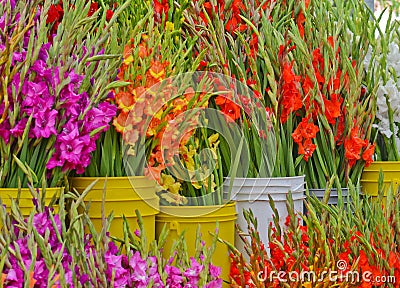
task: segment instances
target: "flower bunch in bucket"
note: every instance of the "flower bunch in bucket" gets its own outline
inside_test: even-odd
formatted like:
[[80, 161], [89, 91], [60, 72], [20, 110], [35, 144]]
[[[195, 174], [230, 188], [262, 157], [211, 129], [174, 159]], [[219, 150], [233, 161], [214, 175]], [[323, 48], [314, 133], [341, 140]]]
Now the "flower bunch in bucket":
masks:
[[[310, 213], [302, 219], [294, 212], [291, 196], [287, 202], [289, 215], [286, 219], [284, 228], [280, 227], [278, 213], [269, 229], [269, 244], [267, 248], [260, 240], [257, 222], [251, 211], [243, 211], [248, 223], [248, 231], [239, 231], [246, 248], [248, 258], [246, 258], [231, 245], [231, 287], [282, 287], [282, 285], [292, 285], [296, 287], [340, 286], [347, 287], [397, 287], [399, 283], [400, 252], [398, 248], [398, 228], [395, 223], [399, 216], [399, 207], [392, 192], [386, 200], [387, 210], [382, 210], [381, 203], [375, 202], [371, 205], [370, 200], [359, 200], [358, 192], [353, 185], [350, 189], [352, 201], [351, 207], [343, 207], [329, 206], [315, 197], [306, 205]], [[250, 242], [245, 236], [250, 234]], [[383, 229], [376, 229], [379, 225]]]
[[[246, 158], [237, 162], [248, 162], [248, 166], [232, 170], [240, 170], [236, 177], [248, 177], [295, 176], [296, 172], [292, 154], [293, 146], [291, 135], [294, 126], [291, 114], [291, 107], [283, 107], [280, 95], [289, 95], [293, 90], [294, 82], [286, 83], [281, 79], [282, 73], [278, 58], [279, 46], [284, 43], [284, 35], [290, 28], [291, 21], [295, 21], [299, 26], [303, 28], [304, 16], [303, 11], [305, 3], [301, 1], [279, 2], [280, 1], [250, 2], [234, 1], [228, 4], [219, 1], [215, 3], [209, 2], [194, 4], [185, 16], [191, 32], [200, 38], [195, 49], [199, 51], [208, 50], [201, 68], [207, 70], [224, 74], [227, 80], [221, 85], [217, 82], [219, 86], [218, 93], [211, 103], [217, 109], [228, 116], [225, 126], [229, 128], [235, 122], [243, 132], [243, 154]], [[235, 157], [227, 153], [231, 149], [226, 141], [221, 140], [220, 146], [224, 165], [224, 175], [228, 173]]]
[[[296, 164], [298, 171], [305, 173], [307, 183], [309, 188], [325, 188], [330, 178], [334, 175], [338, 176], [334, 186], [339, 189], [347, 186], [350, 181], [355, 184], [359, 183], [363, 167], [368, 165], [373, 161], [372, 157], [375, 148], [372, 137], [372, 127], [375, 117], [375, 89], [370, 84], [372, 76], [364, 71], [364, 62], [371, 37], [375, 29], [375, 24], [368, 21], [370, 16], [369, 12], [363, 4], [351, 1], [339, 3], [335, 6], [324, 2], [310, 2], [310, 9], [305, 12], [306, 20], [304, 37], [299, 33], [291, 37], [295, 47], [292, 52], [294, 63], [298, 77], [298, 89], [301, 93], [301, 99], [303, 104], [301, 120], [292, 134], [292, 138], [296, 143], [297, 155]], [[358, 17], [349, 17], [347, 11], [351, 11]], [[329, 25], [321, 25], [328, 19]], [[310, 28], [316, 24], [317, 28]]]
[[[82, 198], [75, 198], [72, 194], [67, 197], [73, 199], [68, 212], [70, 216], [69, 226], [66, 225], [67, 213], [63, 208], [58, 213], [52, 208], [41, 206], [39, 199], [32, 199], [37, 203], [36, 208], [29, 217], [23, 218], [17, 202], [13, 201], [12, 214], [7, 213], [5, 207], [0, 207], [0, 222], [2, 242], [0, 248], [2, 259], [0, 266], [1, 279], [0, 285], [6, 287], [51, 287], [78, 287], [99, 285], [105, 287], [111, 286], [122, 287], [185, 287], [189, 285], [196, 287], [222, 287], [221, 268], [214, 266], [210, 261], [219, 235], [215, 235], [213, 244], [209, 247], [201, 245], [201, 238], [198, 234], [197, 255], [189, 255], [185, 248], [186, 244], [183, 234], [175, 243], [174, 250], [168, 259], [164, 259], [161, 255], [163, 243], [168, 236], [168, 231], [164, 229], [158, 243], [154, 241], [148, 245], [140, 214], [138, 214], [141, 229], [132, 233], [126, 221], [124, 225], [125, 237], [125, 243], [113, 242], [105, 228], [99, 235], [95, 230], [87, 214], [79, 214], [77, 209]], [[66, 196], [61, 192], [60, 205], [63, 206]], [[85, 233], [90, 230], [90, 234]]]
[[96, 17], [87, 17], [91, 3], [77, 2], [69, 3], [65, 2], [63, 17], [51, 42], [47, 41], [51, 24], [46, 22], [51, 5], [51, 1], [10, 1], [4, 0], [0, 9], [1, 21], [0, 51], [1, 49], [0, 72], [2, 80], [0, 135], [1, 172], [0, 187], [12, 187], [25, 186], [29, 183], [45, 186], [53, 186], [61, 185], [65, 175], [74, 170], [80, 173], [89, 165], [91, 153], [95, 148], [95, 142], [101, 132], [106, 130], [116, 111], [114, 107], [104, 100], [113, 84], [112, 83], [119, 60], [115, 54], [118, 50], [115, 40], [106, 40], [114, 38], [116, 30], [112, 29], [114, 20], [107, 21], [105, 12], [100, 20]]
[[[399, 122], [400, 123], [398, 104], [400, 97], [399, 79], [400, 67], [396, 61], [399, 50], [399, 40], [398, 33], [399, 29], [398, 22], [391, 22], [392, 16], [392, 10], [389, 14], [389, 21], [384, 26], [384, 31], [377, 25], [377, 33], [375, 33], [377, 37], [371, 45], [364, 63], [366, 68], [371, 74], [375, 75], [373, 85], [377, 86], [376, 95], [377, 100], [376, 105], [376, 119], [374, 125], [376, 129], [375, 137], [377, 146], [376, 153], [376, 159], [383, 161], [398, 161], [400, 158]], [[380, 17], [376, 20], [379, 21]]]
[[[259, 144], [268, 142], [263, 137], [274, 134], [275, 149], [273, 171], [258, 167], [257, 162], [261, 163], [256, 154], [250, 157], [250, 167], [247, 177], [266, 176], [293, 176], [305, 173], [309, 187], [324, 188], [328, 179], [338, 172], [340, 181], [336, 186], [345, 186], [349, 180], [357, 182], [364, 165], [370, 163], [374, 148], [369, 142], [371, 132], [370, 125], [374, 120], [374, 89], [366, 90], [361, 88], [364, 83], [366, 87], [371, 80], [371, 74], [365, 75], [361, 64], [370, 40], [363, 31], [374, 29], [373, 24], [362, 20], [369, 19], [368, 11], [363, 5], [351, 1], [344, 3], [339, 1], [337, 7], [327, 2], [299, 1], [281, 2], [268, 1], [261, 6], [245, 3], [236, 7], [236, 2], [231, 4], [232, 12], [223, 17], [218, 16], [229, 6], [209, 4], [204, 7], [193, 5], [193, 10], [198, 12], [199, 16], [194, 13], [187, 15], [188, 22], [193, 26], [191, 31], [199, 37], [198, 51], [209, 48], [206, 58], [210, 61], [203, 64], [206, 69], [215, 70], [235, 78], [249, 87], [252, 92], [251, 97], [239, 97], [235, 107], [218, 100], [214, 103], [223, 111], [229, 106], [231, 111], [238, 111], [248, 103], [255, 102], [253, 107], [262, 106], [272, 130], [264, 129], [246, 135], [247, 142], [254, 146], [254, 151], [258, 151]], [[228, 29], [225, 21], [239, 23], [233, 32]], [[321, 25], [327, 19], [332, 23], [340, 23], [338, 31], [333, 24]], [[357, 17], [347, 17], [348, 11], [353, 11]], [[358, 104], [350, 109], [348, 103]], [[236, 112], [232, 114], [238, 119], [240, 114]], [[205, 28], [199, 28], [204, 21]], [[246, 124], [242, 130], [247, 131]]]
[[[84, 176], [106, 176], [145, 175], [157, 180], [159, 194], [164, 204], [187, 204], [185, 196], [196, 197], [212, 194], [220, 176], [215, 167], [203, 169], [201, 160], [195, 156], [197, 150], [201, 150], [205, 147], [215, 150], [218, 145], [218, 135], [214, 136], [204, 127], [206, 123], [201, 121], [201, 109], [207, 108], [210, 95], [208, 78], [194, 73], [198, 67], [204, 53], [193, 55], [192, 51], [196, 38], [189, 35], [179, 35], [182, 11], [186, 9], [184, 5], [178, 7], [172, 6], [165, 10], [144, 5], [140, 13], [145, 15], [144, 19], [127, 18], [127, 23], [121, 25], [131, 25], [129, 37], [124, 49], [122, 62], [117, 76], [121, 86], [115, 88], [111, 102], [116, 105], [118, 110], [112, 126], [97, 143], [98, 148], [92, 163], [85, 172]], [[210, 196], [208, 202], [222, 202]], [[217, 160], [214, 152], [212, 159]], [[200, 205], [197, 200], [193, 204]], [[178, 164], [179, 168], [172, 168]]]

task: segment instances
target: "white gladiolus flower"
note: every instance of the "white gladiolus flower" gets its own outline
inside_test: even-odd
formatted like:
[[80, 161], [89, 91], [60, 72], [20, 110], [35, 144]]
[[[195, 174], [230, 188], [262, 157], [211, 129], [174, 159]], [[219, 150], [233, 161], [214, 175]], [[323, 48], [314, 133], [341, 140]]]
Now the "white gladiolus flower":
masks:
[[374, 124], [373, 126], [374, 128], [378, 128], [378, 131], [387, 138], [390, 138], [392, 135], [393, 134], [391, 130], [390, 129], [390, 124], [388, 119], [382, 119], [378, 124]]
[[[387, 104], [387, 100], [390, 105], [390, 107], [393, 112], [393, 121], [396, 123], [400, 123], [400, 93], [395, 81], [391, 77], [384, 86], [382, 83], [377, 90], [377, 112], [376, 116], [379, 121], [378, 125], [375, 125], [378, 129], [380, 133], [384, 135], [385, 137], [390, 138], [393, 133], [390, 129], [389, 114], [389, 108]], [[395, 124], [395, 134], [397, 134], [398, 127]]]

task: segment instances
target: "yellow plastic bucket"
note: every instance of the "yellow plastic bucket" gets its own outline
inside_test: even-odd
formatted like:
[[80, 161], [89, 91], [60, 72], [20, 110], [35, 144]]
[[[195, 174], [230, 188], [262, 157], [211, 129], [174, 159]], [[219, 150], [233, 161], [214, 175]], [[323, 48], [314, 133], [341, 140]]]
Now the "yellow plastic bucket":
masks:
[[378, 181], [381, 168], [384, 176], [384, 180], [383, 183], [384, 185], [383, 192], [386, 197], [388, 188], [392, 185], [394, 194], [395, 192], [396, 194], [399, 187], [400, 179], [400, 161], [374, 161], [370, 166], [365, 168], [362, 174], [361, 180], [360, 180], [362, 192], [365, 194], [373, 196], [378, 196]]
[[[27, 217], [29, 216], [31, 212], [35, 210], [34, 202], [32, 201], [33, 197], [29, 188], [22, 188], [20, 193], [19, 204], [19, 208], [22, 216]], [[9, 212], [11, 211], [11, 207], [12, 199], [17, 201], [19, 190], [18, 188], [0, 188], [0, 196], [2, 204], [6, 206], [6, 211]], [[60, 192], [62, 188], [46, 188], [45, 203], [47, 207], [49, 205], [54, 196], [59, 197]], [[58, 211], [58, 205], [53, 205], [56, 214]], [[42, 197], [42, 195], [39, 196]]]
[[[195, 255], [196, 239], [196, 234], [199, 223], [200, 225], [202, 239], [208, 247], [212, 244], [213, 236], [208, 232], [215, 233], [217, 219], [219, 223], [219, 237], [233, 244], [235, 240], [235, 222], [237, 218], [236, 207], [235, 209], [236, 202], [220, 206], [160, 206], [161, 213], [156, 216], [156, 237], [159, 238], [164, 225], [170, 230], [167, 240], [163, 248], [163, 257], [169, 257], [174, 240], [178, 239], [181, 232], [185, 231], [185, 238], [189, 255]], [[212, 260], [213, 264], [222, 268], [222, 273], [221, 275], [223, 280], [229, 281], [229, 276], [230, 264], [228, 247], [224, 244], [218, 242]]]
[[135, 177], [78, 177], [70, 178], [71, 187], [76, 189], [78, 192], [82, 192], [91, 184], [98, 179], [98, 181], [84, 199], [87, 206], [90, 202], [89, 215], [96, 231], [100, 232], [103, 226], [102, 217], [102, 211], [103, 191], [105, 186], [106, 193], [104, 211], [106, 217], [113, 211], [114, 217], [109, 230], [110, 235], [123, 239], [123, 215], [125, 216], [133, 233], [139, 227], [135, 210], [138, 209], [142, 218], [147, 238], [149, 242], [155, 239], [155, 215], [158, 214], [159, 200], [155, 193], [155, 182], [143, 176], [137, 176]]

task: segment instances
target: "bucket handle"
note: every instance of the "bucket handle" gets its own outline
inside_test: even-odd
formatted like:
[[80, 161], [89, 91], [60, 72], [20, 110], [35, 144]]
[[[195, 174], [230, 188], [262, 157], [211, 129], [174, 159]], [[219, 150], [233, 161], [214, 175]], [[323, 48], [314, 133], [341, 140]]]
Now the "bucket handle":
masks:
[[181, 233], [181, 231], [180, 226], [178, 221], [171, 221], [169, 225], [169, 229], [172, 231], [175, 230], [179, 236]]

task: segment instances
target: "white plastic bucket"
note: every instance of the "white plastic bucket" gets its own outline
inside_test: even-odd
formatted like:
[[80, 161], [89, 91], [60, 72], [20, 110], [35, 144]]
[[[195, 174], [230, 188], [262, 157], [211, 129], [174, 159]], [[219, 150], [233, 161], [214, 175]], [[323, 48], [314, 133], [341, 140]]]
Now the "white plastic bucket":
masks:
[[[288, 214], [286, 203], [288, 193], [291, 191], [295, 212], [303, 213], [303, 201], [305, 198], [305, 180], [304, 176], [297, 176], [293, 177], [259, 178], [234, 178], [231, 192], [229, 193], [230, 184], [231, 184], [229, 177], [224, 181], [224, 195], [227, 199], [230, 195], [230, 199], [236, 201], [236, 207], [238, 215], [237, 222], [242, 231], [247, 231], [247, 223], [243, 215], [243, 209], [247, 210], [251, 209], [254, 215], [257, 219], [259, 236], [262, 242], [268, 247], [268, 228], [273, 219], [274, 214], [269, 203], [269, 195], [273, 199], [275, 207], [279, 214], [280, 220], [279, 224], [282, 229], [284, 227], [284, 223]], [[236, 248], [244, 254], [246, 254], [243, 243], [240, 237], [236, 237], [235, 244]]]

